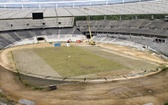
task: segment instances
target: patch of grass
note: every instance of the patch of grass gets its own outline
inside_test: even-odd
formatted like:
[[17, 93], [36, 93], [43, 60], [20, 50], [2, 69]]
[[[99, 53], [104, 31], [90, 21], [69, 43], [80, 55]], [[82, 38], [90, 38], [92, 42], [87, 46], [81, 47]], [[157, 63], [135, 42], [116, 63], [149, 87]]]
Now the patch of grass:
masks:
[[[7, 105], [15, 105], [16, 103], [16, 101], [15, 101], [4, 94], [2, 93], [0, 93], [0, 101], [7, 103]], [[4, 105], [4, 104], [3, 103], [3, 105]]]
[[168, 102], [167, 102], [165, 103], [164, 104], [164, 105], [168, 105]]
[[164, 71], [164, 70], [168, 70], [168, 66], [167, 68], [166, 65], [161, 65], [156, 69], [160, 69]]
[[66, 47], [42, 48], [37, 48], [32, 50], [35, 52], [45, 61], [55, 70], [62, 76], [66, 77], [71, 76], [77, 76], [91, 74], [108, 71], [124, 69], [128, 69], [128, 67], [116, 62], [111, 60], [97, 55], [88, 51], [83, 49], [83, 48], [71, 46], [72, 47]]
[[11, 50], [7, 55], [8, 62], [10, 66], [16, 68], [14, 61], [13, 54]]
[[34, 87], [34, 90], [43, 90], [45, 88], [41, 87], [37, 86], [39, 87]]

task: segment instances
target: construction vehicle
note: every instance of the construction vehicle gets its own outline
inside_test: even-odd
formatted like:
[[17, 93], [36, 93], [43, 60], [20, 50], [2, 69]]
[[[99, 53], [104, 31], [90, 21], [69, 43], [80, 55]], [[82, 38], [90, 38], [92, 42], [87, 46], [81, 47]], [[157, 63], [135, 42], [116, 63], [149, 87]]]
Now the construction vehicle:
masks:
[[96, 45], [95, 41], [93, 41], [92, 37], [93, 39], [92, 34], [90, 29], [90, 25], [89, 28], [89, 32], [90, 36], [89, 45]]
[[93, 41], [92, 37], [93, 39], [92, 35], [91, 30], [89, 23], [90, 19], [89, 20], [88, 16], [86, 16], [87, 20], [88, 29], [90, 37], [89, 44], [90, 45], [96, 45], [95, 41]]
[[91, 40], [93, 41], [89, 41], [89, 44], [92, 45], [96, 45], [95, 41]]

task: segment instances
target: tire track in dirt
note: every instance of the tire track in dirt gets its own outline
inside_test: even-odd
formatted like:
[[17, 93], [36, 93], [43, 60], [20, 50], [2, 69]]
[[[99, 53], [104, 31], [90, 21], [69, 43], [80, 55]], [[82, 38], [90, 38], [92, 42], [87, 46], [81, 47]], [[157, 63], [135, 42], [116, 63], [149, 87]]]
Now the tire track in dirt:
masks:
[[39, 105], [52, 105], [56, 104], [63, 105], [91, 105], [89, 104], [96, 105], [142, 105], [146, 103], [153, 103], [156, 105], [160, 105], [164, 102], [168, 100], [168, 92], [167, 85], [168, 87], [168, 82], [166, 82], [168, 78], [168, 71], [163, 71], [157, 74], [146, 77], [143, 78], [112, 82], [96, 83], [83, 83], [64, 85], [58, 85], [58, 90], [54, 91], [37, 91], [30, 89], [26, 88], [16, 81], [14, 75], [5, 69], [1, 67], [0, 68], [0, 88], [5, 91], [8, 95], [8, 96], [12, 97], [16, 100], [18, 100], [22, 98], [27, 99], [28, 99], [35, 102]]

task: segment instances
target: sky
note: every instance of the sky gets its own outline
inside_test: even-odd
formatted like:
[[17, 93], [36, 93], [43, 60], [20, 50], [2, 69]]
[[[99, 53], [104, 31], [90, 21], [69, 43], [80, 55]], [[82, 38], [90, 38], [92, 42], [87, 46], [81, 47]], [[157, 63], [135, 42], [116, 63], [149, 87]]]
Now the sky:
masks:
[[[46, 1], [48, 2], [48, 1], [63, 1], [63, 0], [0, 0], [0, 2], [41, 2], [42, 1], [42, 2], [45, 2]], [[66, 1], [73, 1], [73, 0], [66, 0]], [[64, 0], [65, 1], [65, 0]]]
[[[101, 0], [101, 1], [99, 0], [0, 0], [0, 8], [3, 7], [12, 8], [17, 7], [15, 8], [19, 8], [21, 7], [22, 9], [22, 6], [26, 8], [33, 7], [39, 7], [39, 5], [37, 3], [33, 4], [30, 3], [29, 5], [29, 2], [51, 2], [64, 1], [85, 1], [83, 2], [75, 2], [74, 5], [77, 6], [83, 6], [90, 5], [90, 1], [92, 1], [91, 4], [92, 5], [105, 5], [107, 0]], [[58, 3], [57, 7], [72, 7], [73, 5], [73, 3], [72, 2], [70, 3], [65, 2], [63, 3]], [[57, 4], [46, 3], [45, 4], [41, 4], [40, 8], [41, 7], [55, 7], [56, 5]], [[121, 3], [124, 1], [122, 0], [108, 0], [108, 2], [109, 4], [114, 3]], [[124, 0], [125, 2], [136, 1], [140, 1], [138, 0]], [[12, 3], [14, 2], [19, 2], [19, 5], [18, 3], [16, 4]], [[24, 2], [24, 4], [21, 3]]]
[[[43, 2], [48, 1], [46, 2], [53, 1], [76, 1], [74, 0], [0, 0], [0, 2]], [[116, 1], [118, 0], [114, 0], [112, 1]], [[79, 1], [81, 0], [77, 0]], [[105, 1], [107, 0], [103, 0]], [[109, 1], [110, 1], [111, 0], [109, 0]]]
[[[54, 2], [61, 1], [90, 1], [88, 0], [0, 0], [0, 2], [51, 2], [49, 1], [53, 2], [56, 1]], [[108, 0], [108, 1], [115, 2], [119, 2], [123, 0]], [[135, 0], [124, 0], [127, 1], [137, 1]], [[106, 0], [104, 0], [105, 2]], [[91, 0], [91, 1], [92, 1], [93, 0]], [[102, 1], [103, 1], [103, 0], [102, 0]]]

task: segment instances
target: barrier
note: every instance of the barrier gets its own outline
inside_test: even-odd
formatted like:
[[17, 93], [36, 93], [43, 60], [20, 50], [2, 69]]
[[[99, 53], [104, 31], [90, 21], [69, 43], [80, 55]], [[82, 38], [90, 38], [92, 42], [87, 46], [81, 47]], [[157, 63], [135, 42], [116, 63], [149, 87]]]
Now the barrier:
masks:
[[76, 40], [76, 43], [81, 43], [81, 40]]
[[61, 46], [61, 43], [59, 42], [55, 43], [54, 42], [54, 47], [58, 47]]

